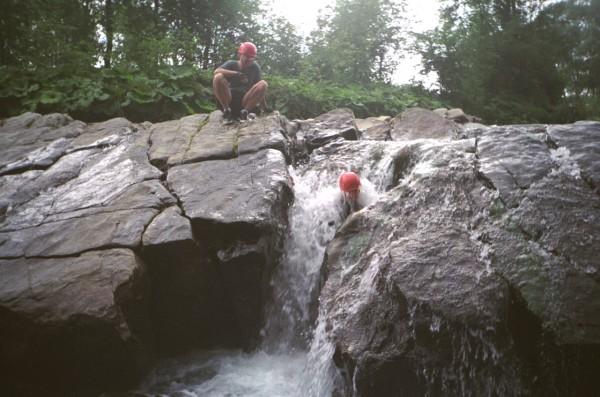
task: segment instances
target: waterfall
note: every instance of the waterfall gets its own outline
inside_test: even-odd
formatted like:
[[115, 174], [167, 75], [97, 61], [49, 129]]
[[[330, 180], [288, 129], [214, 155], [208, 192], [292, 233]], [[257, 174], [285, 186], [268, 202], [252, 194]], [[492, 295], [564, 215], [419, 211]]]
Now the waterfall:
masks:
[[300, 178], [294, 171], [289, 170], [294, 179], [295, 201], [289, 213], [290, 230], [285, 246], [285, 255], [281, 265], [272, 279], [273, 299], [267, 310], [266, 323], [263, 333], [263, 345], [267, 350], [280, 351], [306, 349], [311, 339], [311, 325], [315, 319], [318, 289], [322, 262], [326, 247], [343, 220], [343, 210], [338, 189], [320, 178], [317, 173], [308, 172]]
[[[186, 396], [219, 397], [223, 396], [258, 397], [330, 397], [333, 390], [337, 372], [332, 362], [334, 348], [329, 339], [322, 321], [316, 323], [318, 307], [318, 297], [322, 263], [327, 246], [344, 220], [344, 212], [340, 193], [337, 184], [338, 170], [320, 167], [311, 170], [310, 166], [297, 170], [289, 169], [294, 182], [295, 201], [289, 212], [289, 228], [284, 250], [284, 256], [271, 281], [273, 295], [271, 303], [265, 308], [266, 320], [261, 333], [262, 342], [258, 350], [250, 353], [235, 351], [219, 351], [192, 353], [185, 357], [165, 361], [155, 368], [142, 385], [140, 391], [155, 394]], [[385, 156], [368, 167], [369, 155], [356, 156], [363, 174], [361, 193], [364, 206], [372, 203], [389, 183], [391, 157]]]

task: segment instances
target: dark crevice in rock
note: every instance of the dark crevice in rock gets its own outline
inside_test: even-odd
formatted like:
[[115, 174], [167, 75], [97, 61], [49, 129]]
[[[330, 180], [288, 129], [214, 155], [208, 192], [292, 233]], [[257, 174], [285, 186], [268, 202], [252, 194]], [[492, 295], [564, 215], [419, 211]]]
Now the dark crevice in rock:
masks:
[[159, 180], [159, 181], [168, 192], [174, 197], [176, 201], [176, 205], [178, 206], [181, 211], [181, 215], [189, 220], [192, 221], [191, 219], [185, 212], [183, 203], [180, 198], [172, 188], [171, 190], [171, 188], [167, 182], [168, 173], [168, 169], [163, 172], [163, 174]]
[[35, 170], [43, 171], [47, 170], [55, 164], [58, 159], [53, 163], [51, 164], [46, 166], [38, 165], [29, 165], [21, 167], [14, 168], [7, 171], [0, 171], [0, 176], [18, 175], [29, 171], [37, 171]]
[[111, 147], [117, 146], [117, 145], [111, 142], [102, 142], [98, 144], [96, 144], [88, 145], [76, 148], [70, 149], [72, 150], [68, 150], [63, 154], [65, 155], [81, 151], [98, 149], [102, 150]]
[[[478, 146], [479, 142], [479, 138], [475, 138], [475, 150], [474, 157], [475, 155], [474, 166], [474, 170], [476, 178], [489, 190], [498, 191], [497, 187], [494, 184], [492, 180], [481, 171], [481, 166]], [[506, 204], [502, 198], [498, 197], [503, 205], [506, 207]]]
[[103, 246], [85, 249], [73, 254], [59, 255], [39, 255], [29, 256], [25, 255], [18, 257], [0, 257], [0, 259], [15, 260], [20, 258], [31, 259], [54, 259], [75, 258], [79, 257], [84, 254], [90, 252], [105, 251], [109, 251], [115, 249], [128, 249], [136, 253], [137, 253], [137, 246], [129, 246], [118, 244], [108, 244]]
[[[148, 228], [158, 216], [159, 216], [163, 213], [165, 209], [169, 208], [169, 206], [165, 206], [161, 208], [160, 208], [158, 212], [152, 217], [144, 227], [141, 233], [141, 240], [143, 240], [143, 238]], [[137, 250], [140, 252], [136, 252], [139, 254], [141, 253], [141, 249], [142, 244], [140, 244], [140, 249]]]
[[398, 185], [412, 170], [417, 163], [417, 159], [415, 157], [415, 153], [407, 147], [405, 147], [394, 157], [393, 162], [394, 163], [392, 173], [392, 182], [388, 189], [390, 190]]
[[[190, 136], [188, 143], [183, 153], [182, 159], [183, 158], [185, 159], [191, 147], [192, 143], [194, 139], [201, 131], [205, 125], [209, 123], [209, 119], [208, 117], [202, 121], [199, 125], [195, 133]], [[189, 162], [193, 162], [195, 161], [191, 161]]]
[[146, 149], [146, 155], [148, 162], [148, 163], [157, 168], [161, 171], [163, 172], [166, 171], [162, 168], [166, 166], [167, 165], [159, 161], [155, 162], [159, 164], [157, 164], [153, 163], [150, 158], [150, 151], [153, 143], [152, 140], [152, 135], [154, 131], [150, 131], [148, 134], [148, 138], [146, 144], [147, 144]]
[[499, 164], [499, 166], [503, 168], [512, 179], [516, 187], [517, 186], [520, 190], [524, 191], [528, 189], [528, 186], [524, 186], [520, 184], [516, 177], [511, 170], [502, 164]]
[[478, 180], [488, 189], [492, 190], [497, 191], [497, 189], [491, 180], [485, 174], [480, 171], [479, 165], [480, 165], [478, 161], [477, 160], [475, 167], [476, 167], [475, 172], [475, 174]]

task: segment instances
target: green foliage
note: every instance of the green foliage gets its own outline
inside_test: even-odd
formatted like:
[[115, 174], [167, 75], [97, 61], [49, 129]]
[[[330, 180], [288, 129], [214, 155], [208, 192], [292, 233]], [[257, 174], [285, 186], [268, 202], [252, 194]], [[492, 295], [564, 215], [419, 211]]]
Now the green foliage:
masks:
[[29, 111], [44, 113], [57, 112], [70, 113], [73, 117], [86, 121], [98, 121], [122, 115], [133, 121], [156, 121], [176, 118], [193, 113], [209, 112], [215, 108], [210, 85], [210, 75], [191, 67], [182, 67], [161, 68], [155, 76], [149, 76], [140, 72], [117, 69], [98, 69], [93, 73], [81, 76], [56, 76], [49, 78], [48, 74], [37, 71], [24, 72], [19, 69], [2, 67], [2, 72], [0, 96], [1, 116], [6, 117]]
[[[83, 76], [68, 76], [52, 75], [36, 72], [29, 72], [3, 67], [0, 80], [0, 117], [7, 117], [30, 111], [44, 113], [57, 112], [68, 113], [75, 118], [85, 121], [99, 121], [122, 115], [133, 121], [160, 121], [178, 118], [188, 114], [212, 112], [217, 107], [212, 92], [212, 74], [192, 67], [162, 67], [155, 75], [150, 76], [140, 72], [122, 69], [98, 69], [93, 73]], [[357, 117], [367, 117], [373, 115], [396, 115], [408, 107], [417, 106], [433, 108], [442, 106], [441, 102], [433, 97], [431, 93], [417, 87], [396, 87], [381, 83], [366, 85], [341, 85], [326, 81], [316, 82], [305, 79], [270, 76], [267, 100], [270, 108], [278, 110], [290, 119], [314, 117], [335, 108], [344, 107], [352, 109]]]
[[[600, 38], [592, 38], [597, 29], [588, 29], [592, 25], [598, 26], [598, 20], [589, 13], [595, 0], [571, 1], [543, 7], [535, 0], [462, 0], [446, 3], [441, 16], [442, 24], [429, 33], [419, 36], [420, 52], [423, 57], [426, 71], [437, 71], [443, 99], [458, 104], [468, 112], [479, 116], [489, 123], [542, 122], [558, 122], [573, 121], [580, 117], [589, 117], [589, 104], [597, 101], [599, 90], [594, 91], [593, 77], [599, 74], [592, 72], [593, 59], [599, 59], [600, 49], [589, 51], [590, 46], [596, 45]], [[586, 12], [588, 23], [581, 23]]]
[[96, 61], [97, 49], [95, 17], [96, 10], [92, 1], [64, 0], [55, 0], [51, 2], [39, 0], [3, 0], [0, 16], [0, 37], [2, 38], [0, 48], [0, 64], [8, 66], [58, 68], [72, 72], [77, 70], [88, 69]]
[[319, 20], [319, 29], [313, 32], [309, 41], [310, 53], [305, 62], [307, 73], [313, 78], [347, 83], [351, 82], [365, 84], [375, 81], [388, 81], [396, 65], [395, 51], [399, 49], [403, 42], [401, 34], [403, 0], [337, 0], [332, 14]]
[[380, 83], [373, 83], [366, 86], [354, 84], [341, 85], [337, 83], [322, 81], [318, 82], [305, 79], [288, 78], [272, 76], [269, 80], [269, 89], [267, 99], [268, 104], [288, 117], [292, 119], [296, 118], [300, 119], [311, 118], [333, 109], [343, 107], [352, 109], [356, 117], [362, 118], [375, 115], [387, 115], [394, 116], [409, 107], [418, 106], [428, 108], [442, 107], [442, 103], [429, 92], [419, 87], [398, 87]]
[[301, 49], [302, 39], [297, 33], [295, 27], [288, 21], [279, 17], [272, 17], [266, 14], [266, 21], [259, 35], [254, 39], [254, 43], [260, 48], [259, 60], [262, 70], [267, 74], [275, 74], [289, 76], [298, 76], [301, 72], [301, 65], [302, 53]]
[[[233, 0], [3, 0], [0, 18], [0, 113], [2, 117], [30, 110], [41, 112], [66, 112], [87, 122], [122, 115], [136, 121], [171, 119], [194, 112], [206, 112], [214, 109], [210, 71], [235, 55], [241, 41], [254, 41], [259, 47], [259, 60], [269, 84], [268, 102], [291, 118], [311, 117], [337, 107], [349, 107], [360, 117], [376, 114], [394, 115], [409, 106], [438, 107], [439, 101], [421, 87], [394, 87], [386, 85], [396, 66], [399, 50], [405, 43], [403, 0], [337, 0], [328, 13], [322, 15], [318, 28], [305, 43], [288, 21], [270, 14], [262, 8], [267, 1]], [[565, 0], [546, 3], [534, 0], [446, 0], [438, 28], [419, 37], [419, 47], [424, 60], [424, 72], [435, 71], [439, 74], [440, 98], [484, 119], [487, 123], [558, 122], [600, 118], [600, 0]]]

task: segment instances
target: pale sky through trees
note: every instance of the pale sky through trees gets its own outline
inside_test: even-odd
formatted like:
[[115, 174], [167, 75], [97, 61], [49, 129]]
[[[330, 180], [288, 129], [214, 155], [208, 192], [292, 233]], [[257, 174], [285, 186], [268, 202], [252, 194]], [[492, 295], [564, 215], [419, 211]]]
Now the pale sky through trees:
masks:
[[[320, 11], [327, 6], [331, 6], [335, 4], [335, 0], [264, 0], [264, 4], [268, 6], [271, 5], [274, 12], [284, 17], [296, 26], [300, 35], [307, 36], [316, 26], [316, 21]], [[438, 14], [439, 0], [407, 0], [407, 18], [412, 21], [409, 30], [420, 32], [434, 28], [438, 22]], [[400, 63], [393, 77], [393, 82], [396, 84], [408, 83], [412, 78], [423, 82], [428, 89], [436, 80], [436, 76], [423, 76], [419, 75], [420, 65], [420, 58], [416, 55], [404, 54], [405, 58]]]

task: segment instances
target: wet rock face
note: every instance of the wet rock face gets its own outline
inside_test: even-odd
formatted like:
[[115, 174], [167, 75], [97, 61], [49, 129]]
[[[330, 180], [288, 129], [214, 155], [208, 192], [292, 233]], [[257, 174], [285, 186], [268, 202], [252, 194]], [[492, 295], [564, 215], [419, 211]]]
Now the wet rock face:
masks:
[[268, 296], [268, 284], [273, 268], [279, 260], [287, 223], [287, 210], [293, 198], [290, 178], [283, 153], [273, 149], [266, 149], [253, 154], [242, 155], [232, 160], [217, 160], [173, 167], [169, 172], [167, 183], [179, 199], [201, 243], [209, 246], [216, 254], [216, 272], [224, 282], [221, 292], [230, 299], [237, 323], [228, 328], [239, 335], [246, 344], [257, 341], [258, 332], [262, 323], [262, 309]]
[[3, 121], [0, 131], [0, 300], [2, 369], [12, 380], [2, 383], [0, 391], [12, 394], [38, 393], [37, 387], [49, 394], [94, 393], [129, 388], [158, 355], [169, 355], [193, 348], [213, 348], [217, 346], [249, 347], [256, 339], [270, 273], [277, 262], [287, 222], [287, 207], [293, 198], [286, 165], [290, 157], [285, 119], [275, 114], [251, 122], [224, 126], [219, 111], [209, 115], [195, 115], [165, 123], [137, 125], [121, 118], [88, 125], [63, 115], [39, 115], [30, 113]]
[[396, 141], [403, 140], [407, 140], [425, 138], [447, 138], [451, 137], [459, 131], [460, 127], [454, 122], [445, 118], [434, 112], [425, 109], [417, 108], [410, 108], [399, 115], [392, 121], [391, 139]]
[[234, 347], [253, 348], [257, 339], [271, 275], [280, 258], [293, 191], [288, 166], [299, 154], [306, 163], [303, 172], [313, 173], [334, 186], [340, 171], [355, 170], [379, 191], [377, 202], [348, 217], [329, 246], [322, 274], [319, 318], [336, 350], [333, 359], [343, 378], [340, 395], [380, 396], [419, 395], [595, 395], [600, 389], [596, 373], [600, 363], [600, 194], [600, 122], [586, 122], [557, 126], [538, 125], [491, 127], [454, 123], [461, 115], [412, 109], [392, 120], [366, 120], [357, 124], [349, 110], [339, 109], [313, 119], [290, 123], [276, 113], [247, 123], [223, 125], [220, 111], [162, 123], [137, 125], [121, 118], [88, 125], [63, 115], [26, 114], [3, 121], [0, 127], [0, 362], [1, 395], [93, 395], [130, 388], [157, 356], [167, 356], [197, 348]]
[[148, 360], [148, 346], [152, 339], [153, 332], [149, 320], [149, 308], [145, 299], [149, 289], [148, 279], [141, 261], [130, 249], [111, 249], [100, 251], [89, 251], [78, 257], [58, 258], [24, 258], [0, 260], [0, 344], [2, 356], [0, 367], [3, 375], [2, 390], [9, 395], [28, 395], [32, 394], [65, 395], [77, 390], [81, 393], [93, 395], [103, 390], [126, 387], [141, 374]]
[[[499, 395], [546, 394], [591, 395], [600, 389], [594, 370], [600, 363], [600, 294], [598, 257], [600, 244], [600, 202], [595, 181], [600, 122], [557, 126], [513, 126], [476, 129], [465, 139], [404, 140], [396, 156], [404, 169], [397, 185], [382, 196], [376, 204], [350, 216], [328, 248], [324, 272], [327, 278], [321, 294], [320, 321], [325, 321], [336, 349], [334, 359], [345, 380], [346, 390], [340, 390], [341, 395], [382, 396], [405, 395]], [[330, 161], [343, 158], [347, 151], [328, 146]]]
[[383, 116], [378, 117], [371, 117], [364, 119], [356, 119], [356, 124], [359, 131], [361, 131], [361, 139], [366, 140], [390, 140], [390, 136], [391, 126], [389, 122], [390, 118]]
[[358, 139], [358, 131], [354, 119], [354, 115], [352, 111], [348, 109], [336, 109], [310, 120], [301, 121], [297, 134], [297, 140], [301, 141], [306, 147], [309, 153], [316, 148], [324, 145], [336, 139], [341, 138], [348, 140], [354, 140]]

